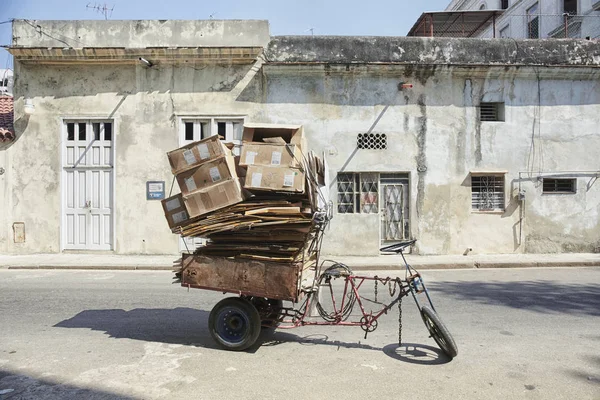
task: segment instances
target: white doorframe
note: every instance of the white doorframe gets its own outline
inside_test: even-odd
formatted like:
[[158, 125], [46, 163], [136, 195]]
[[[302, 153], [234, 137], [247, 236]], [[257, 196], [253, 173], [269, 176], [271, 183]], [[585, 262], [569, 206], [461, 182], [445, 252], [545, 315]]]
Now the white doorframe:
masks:
[[[110, 219], [111, 226], [110, 233], [111, 237], [110, 244], [110, 248], [94, 251], [101, 251], [105, 250], [112, 251], [116, 250], [116, 216], [115, 201], [117, 192], [116, 177], [116, 137], [118, 130], [117, 119], [101, 115], [82, 115], [78, 116], [59, 117], [58, 122], [60, 125], [60, 140], [59, 163], [61, 171], [60, 176], [60, 233], [59, 237], [60, 245], [60, 252], [71, 249], [67, 249], [66, 208], [66, 168], [67, 126], [67, 122], [84, 122], [89, 125], [95, 122], [104, 122], [112, 124], [112, 131], [110, 152], [111, 166], [110, 165], [112, 187], [109, 196], [109, 200], [111, 212]], [[105, 170], [110, 168], [100, 168], [98, 169]], [[93, 133], [93, 129], [89, 132]]]

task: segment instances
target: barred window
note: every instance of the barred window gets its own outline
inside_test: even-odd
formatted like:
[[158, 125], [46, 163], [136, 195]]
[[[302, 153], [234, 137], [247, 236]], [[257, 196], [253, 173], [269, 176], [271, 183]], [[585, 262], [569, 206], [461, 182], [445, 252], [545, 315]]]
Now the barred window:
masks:
[[505, 121], [504, 112], [504, 103], [500, 102], [481, 102], [480, 105], [480, 121]]
[[337, 177], [338, 199], [338, 213], [378, 213], [378, 173], [338, 173]]
[[554, 178], [543, 178], [543, 193], [576, 193], [576, 179]]
[[472, 201], [472, 209], [479, 211], [503, 211], [505, 206], [504, 193], [504, 175], [489, 175], [473, 176], [472, 174], [471, 179]]
[[539, 6], [537, 2], [535, 4], [526, 10], [527, 18], [527, 38], [532, 39], [536, 39], [540, 37], [539, 32], [539, 17], [538, 12]]

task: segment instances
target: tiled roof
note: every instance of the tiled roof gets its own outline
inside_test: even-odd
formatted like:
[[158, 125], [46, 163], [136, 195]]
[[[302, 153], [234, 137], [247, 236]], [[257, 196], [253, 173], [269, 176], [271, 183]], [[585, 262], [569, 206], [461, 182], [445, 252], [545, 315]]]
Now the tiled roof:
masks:
[[13, 120], [14, 116], [14, 108], [13, 97], [9, 96], [0, 96], [0, 142], [7, 142], [13, 140], [15, 136]]

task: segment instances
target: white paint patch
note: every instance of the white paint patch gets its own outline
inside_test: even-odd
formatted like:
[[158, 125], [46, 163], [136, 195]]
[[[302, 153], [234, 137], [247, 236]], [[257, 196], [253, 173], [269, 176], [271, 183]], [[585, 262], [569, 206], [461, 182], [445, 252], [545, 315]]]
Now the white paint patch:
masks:
[[375, 365], [361, 364], [362, 367], [371, 368], [373, 370], [378, 370], [379, 368]]
[[231, 371], [237, 371], [237, 369], [233, 367], [230, 367], [226, 368], [226, 371], [230, 372]]
[[171, 391], [165, 386], [173, 384], [188, 384], [194, 382], [197, 378], [187, 375], [183, 375], [178, 372], [182, 360], [201, 355], [197, 353], [176, 353], [171, 345], [160, 343], [148, 343], [144, 345], [145, 354], [138, 362], [122, 365], [117, 364], [102, 368], [89, 370], [79, 375], [72, 383], [81, 386], [91, 387], [101, 382], [103, 389], [126, 393], [146, 399], [152, 399], [170, 395]]
[[106, 280], [114, 278], [116, 276], [113, 274], [104, 274], [100, 275], [96, 275], [91, 278], [94, 280]]

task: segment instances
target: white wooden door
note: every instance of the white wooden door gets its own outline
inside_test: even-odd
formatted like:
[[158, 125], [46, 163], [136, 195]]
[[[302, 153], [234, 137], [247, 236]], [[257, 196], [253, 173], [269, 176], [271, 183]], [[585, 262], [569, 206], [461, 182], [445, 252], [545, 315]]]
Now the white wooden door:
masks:
[[62, 233], [64, 249], [93, 250], [111, 250], [113, 246], [113, 217], [112, 213], [113, 205], [113, 123], [108, 121], [66, 121], [64, 132], [63, 171], [63, 218]]

